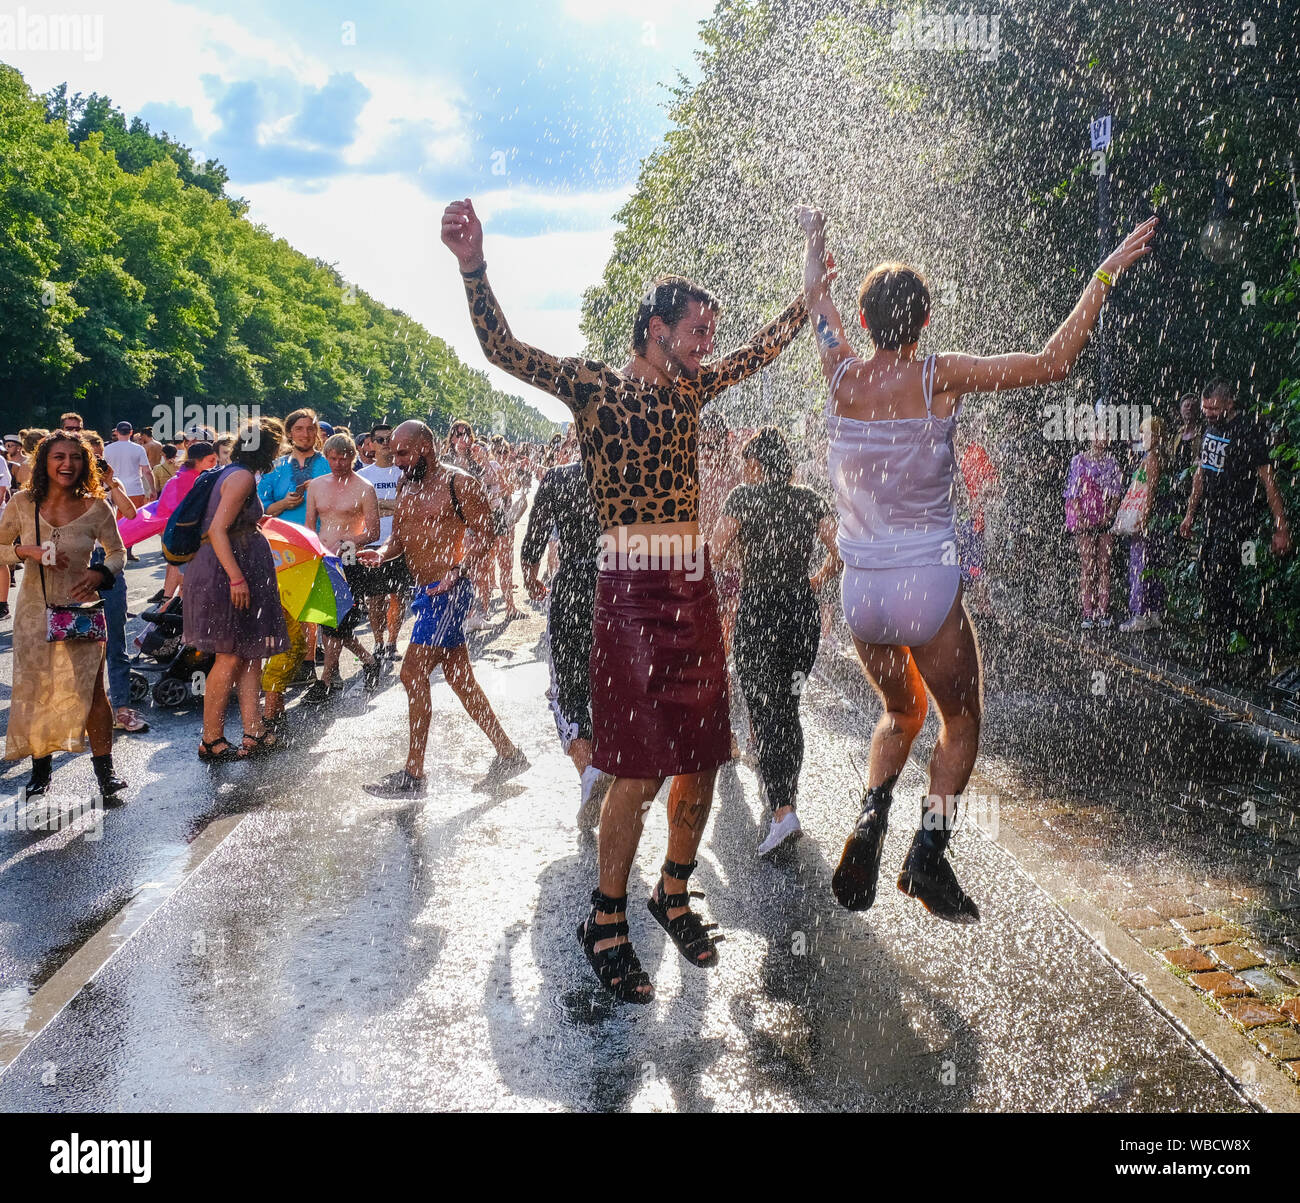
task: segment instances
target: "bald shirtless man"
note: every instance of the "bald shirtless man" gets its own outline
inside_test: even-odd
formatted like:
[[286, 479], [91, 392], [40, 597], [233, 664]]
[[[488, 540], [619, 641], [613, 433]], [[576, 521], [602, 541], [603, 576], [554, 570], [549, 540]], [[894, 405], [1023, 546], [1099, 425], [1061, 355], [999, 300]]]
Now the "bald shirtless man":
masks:
[[486, 776], [475, 788], [492, 788], [531, 767], [525, 755], [507, 736], [473, 675], [463, 627], [473, 596], [471, 557], [464, 557], [465, 537], [469, 529], [490, 537], [494, 522], [486, 493], [477, 479], [439, 463], [433, 432], [421, 421], [406, 421], [392, 433], [394, 460], [405, 475], [395, 510], [391, 537], [381, 549], [360, 552], [360, 563], [376, 568], [403, 555], [416, 586], [412, 610], [415, 620], [400, 676], [409, 700], [410, 743], [405, 767], [364, 788], [379, 797], [422, 796], [425, 792], [424, 758], [432, 710], [429, 678], [440, 665], [445, 679], [498, 753]]
[[364, 613], [365, 599], [374, 591], [369, 582], [373, 574], [358, 561], [357, 550], [379, 539], [381, 515], [374, 486], [353, 471], [357, 451], [351, 436], [341, 433], [330, 436], [321, 449], [332, 471], [309, 482], [306, 493], [306, 526], [317, 533], [325, 548], [341, 557], [354, 604], [334, 628], [323, 624], [319, 627], [324, 643], [325, 661], [321, 680], [312, 685], [302, 699], [305, 704], [322, 704], [342, 694], [342, 682], [334, 682], [342, 649], [345, 645], [362, 661], [365, 690], [372, 691], [378, 687], [382, 671], [381, 662], [361, 644], [354, 632]]

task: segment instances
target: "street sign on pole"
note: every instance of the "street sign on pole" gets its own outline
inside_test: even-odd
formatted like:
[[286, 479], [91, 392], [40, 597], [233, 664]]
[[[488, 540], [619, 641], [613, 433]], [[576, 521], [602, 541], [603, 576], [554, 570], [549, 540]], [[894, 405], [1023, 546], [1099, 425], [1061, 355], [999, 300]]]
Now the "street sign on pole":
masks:
[[[1095, 160], [1099, 151], [1102, 168], [1097, 174], [1098, 184], [1098, 263], [1103, 262], [1110, 248], [1109, 148], [1112, 138], [1112, 116], [1107, 114], [1094, 119], [1090, 124], [1090, 141]], [[1105, 320], [1105, 307], [1103, 306], [1098, 325], [1098, 404], [1109, 405], [1110, 375], [1109, 335]]]

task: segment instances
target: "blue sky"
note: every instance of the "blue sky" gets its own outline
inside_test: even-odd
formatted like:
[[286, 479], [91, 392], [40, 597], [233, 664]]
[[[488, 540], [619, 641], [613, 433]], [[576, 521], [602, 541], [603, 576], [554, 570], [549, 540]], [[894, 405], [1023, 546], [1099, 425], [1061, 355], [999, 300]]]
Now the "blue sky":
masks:
[[[664, 0], [652, 7], [626, 0], [546, 0], [487, 4], [401, 3], [391, 0], [279, 0], [271, 6], [246, 0], [112, 0], [92, 7], [103, 15], [102, 46], [95, 51], [12, 50], [2, 53], [38, 92], [66, 79], [70, 91], [106, 93], [121, 107], [227, 166], [233, 192], [251, 201], [250, 217], [313, 256], [337, 263], [344, 275], [385, 302], [409, 312], [452, 343], [472, 365], [484, 363], [468, 323], [452, 260], [438, 242], [438, 219], [446, 200], [472, 195], [485, 222], [493, 278], [517, 334], [562, 353], [578, 350], [580, 293], [597, 278], [609, 253], [615, 212], [633, 187], [641, 158], [657, 146], [667, 126], [668, 89], [679, 73], [694, 74], [699, 22], [712, 10], [712, 0]], [[76, 1], [27, 2], [27, 14], [76, 12]], [[526, 398], [554, 417], [564, 410], [529, 390]]]

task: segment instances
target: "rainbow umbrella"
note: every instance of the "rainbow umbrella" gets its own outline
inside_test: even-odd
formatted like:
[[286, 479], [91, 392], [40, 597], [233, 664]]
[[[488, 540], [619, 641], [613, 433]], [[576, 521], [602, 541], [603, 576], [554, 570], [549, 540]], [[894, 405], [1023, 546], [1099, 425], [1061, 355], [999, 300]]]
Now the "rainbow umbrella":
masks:
[[270, 544], [276, 568], [280, 599], [285, 610], [298, 621], [323, 624], [336, 627], [354, 604], [339, 558], [326, 550], [315, 533], [300, 525], [275, 518], [266, 518], [260, 528]]

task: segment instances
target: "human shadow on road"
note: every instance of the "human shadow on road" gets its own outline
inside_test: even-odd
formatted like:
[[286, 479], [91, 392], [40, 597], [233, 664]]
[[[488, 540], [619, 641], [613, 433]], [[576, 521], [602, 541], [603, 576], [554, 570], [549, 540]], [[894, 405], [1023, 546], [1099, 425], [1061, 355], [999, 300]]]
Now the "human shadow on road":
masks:
[[704, 1011], [699, 999], [714, 971], [694, 970], [683, 963], [683, 994], [675, 998], [664, 990], [671, 962], [682, 960], [644, 907], [652, 885], [635, 869], [629, 881], [628, 916], [632, 939], [642, 963], [661, 990], [660, 998], [648, 1005], [620, 1003], [598, 983], [578, 943], [575, 927], [589, 913], [589, 893], [598, 875], [594, 842], [587, 838], [579, 852], [549, 865], [538, 879], [538, 905], [528, 929], [533, 963], [542, 977], [540, 990], [525, 996], [514, 980], [511, 956], [526, 932], [522, 923], [509, 928], [495, 956], [488, 983], [485, 1009], [496, 1065], [512, 1095], [552, 1100], [575, 1110], [610, 1112], [637, 1110], [708, 1111], [714, 1105], [701, 1088], [701, 1079], [726, 1048], [722, 1037], [700, 1035]]

